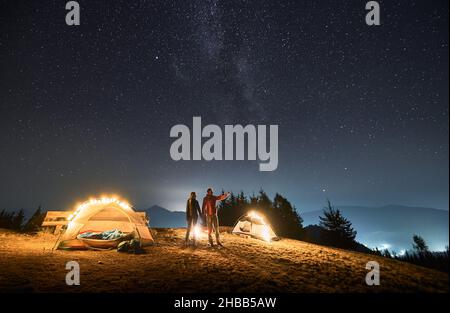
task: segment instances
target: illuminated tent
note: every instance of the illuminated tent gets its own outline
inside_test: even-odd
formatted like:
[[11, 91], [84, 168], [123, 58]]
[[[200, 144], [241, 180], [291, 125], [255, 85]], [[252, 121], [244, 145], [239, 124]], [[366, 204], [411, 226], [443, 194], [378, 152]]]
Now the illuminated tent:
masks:
[[80, 248], [86, 245], [77, 235], [84, 232], [100, 232], [117, 229], [131, 237], [138, 239], [143, 246], [154, 241], [147, 225], [147, 222], [143, 216], [134, 211], [130, 205], [115, 198], [102, 198], [100, 199], [92, 199], [78, 206], [74, 213], [68, 217], [69, 222], [66, 230], [62, 237], [58, 247], [61, 248]]
[[234, 227], [232, 231], [233, 234], [244, 235], [267, 241], [278, 239], [275, 233], [272, 229], [270, 225], [265, 221], [263, 217], [254, 212], [249, 212], [249, 213], [240, 217]]

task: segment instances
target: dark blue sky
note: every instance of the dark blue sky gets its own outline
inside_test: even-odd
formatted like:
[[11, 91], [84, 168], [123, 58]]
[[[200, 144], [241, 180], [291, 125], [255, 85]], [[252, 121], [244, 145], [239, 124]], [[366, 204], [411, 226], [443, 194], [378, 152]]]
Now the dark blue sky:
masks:
[[[301, 211], [321, 209], [327, 197], [337, 204], [380, 205], [392, 203], [448, 209], [448, 102], [448, 1], [380, 1], [382, 26], [368, 27], [365, 23], [365, 1], [220, 1], [81, 1], [81, 26], [70, 27], [65, 24], [65, 1], [1, 1], [0, 9], [0, 208], [34, 208], [39, 204], [50, 209], [68, 209], [77, 201], [101, 193], [118, 193], [140, 208], [155, 204], [181, 211], [189, 191], [204, 192], [207, 187], [251, 193], [263, 188], [271, 195], [279, 191]], [[275, 172], [259, 172], [257, 161], [173, 161], [170, 156], [170, 128], [177, 124], [191, 125], [193, 116], [201, 116], [204, 124], [279, 124], [279, 166]]]

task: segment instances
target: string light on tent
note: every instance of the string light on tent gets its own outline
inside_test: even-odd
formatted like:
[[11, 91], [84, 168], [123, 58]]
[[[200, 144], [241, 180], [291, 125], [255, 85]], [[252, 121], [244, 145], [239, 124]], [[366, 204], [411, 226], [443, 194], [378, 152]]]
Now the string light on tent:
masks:
[[103, 204], [104, 205], [113, 203], [118, 205], [122, 208], [126, 210], [131, 209], [131, 206], [127, 203], [118, 199], [119, 198], [113, 197], [100, 197], [102, 198], [90, 199], [82, 203], [82, 204], [78, 205], [74, 212], [68, 216], [67, 221], [71, 221], [83, 210], [93, 205]]

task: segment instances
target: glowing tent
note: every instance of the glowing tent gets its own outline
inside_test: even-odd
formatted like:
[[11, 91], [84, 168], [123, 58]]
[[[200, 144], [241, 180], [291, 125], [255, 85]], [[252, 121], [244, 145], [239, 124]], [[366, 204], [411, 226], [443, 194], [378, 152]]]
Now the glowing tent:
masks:
[[131, 237], [138, 239], [143, 246], [154, 241], [147, 225], [147, 222], [142, 214], [135, 212], [130, 205], [115, 198], [101, 198], [99, 199], [92, 199], [79, 205], [74, 212], [68, 218], [69, 222], [67, 228], [60, 241], [58, 247], [61, 248], [80, 248], [87, 245], [80, 239], [79, 234], [86, 232], [100, 232], [117, 229]]
[[278, 239], [275, 233], [272, 229], [270, 225], [265, 221], [263, 217], [252, 211], [247, 214], [240, 217], [234, 227], [232, 231], [233, 234], [244, 235], [267, 241]]

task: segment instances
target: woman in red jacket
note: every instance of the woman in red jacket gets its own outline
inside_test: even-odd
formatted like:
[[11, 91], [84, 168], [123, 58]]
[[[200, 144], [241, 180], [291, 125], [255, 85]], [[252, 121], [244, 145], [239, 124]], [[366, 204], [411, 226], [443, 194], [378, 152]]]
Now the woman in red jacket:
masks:
[[221, 242], [220, 243], [219, 225], [216, 206], [216, 201], [220, 201], [224, 200], [229, 196], [229, 192], [219, 196], [214, 196], [212, 188], [208, 188], [207, 193], [203, 200], [202, 208], [202, 212], [206, 219], [207, 226], [208, 230], [208, 238], [210, 246], [214, 246], [211, 234], [214, 227], [217, 245], [223, 246]]

